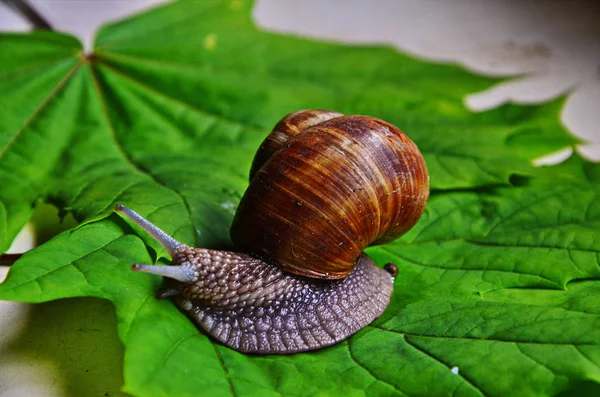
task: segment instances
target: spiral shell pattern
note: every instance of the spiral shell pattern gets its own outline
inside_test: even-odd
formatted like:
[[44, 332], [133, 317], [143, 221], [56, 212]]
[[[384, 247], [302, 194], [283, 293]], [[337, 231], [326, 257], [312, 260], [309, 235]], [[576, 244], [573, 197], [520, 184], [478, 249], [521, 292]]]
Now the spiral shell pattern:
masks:
[[[343, 116], [327, 111], [301, 111], [287, 116], [275, 128], [276, 139], [268, 136], [254, 161], [250, 185], [240, 203], [231, 230], [231, 236], [235, 244], [278, 264], [284, 270], [300, 275], [317, 278], [336, 279], [345, 277], [352, 272], [362, 251], [368, 246], [394, 240], [414, 226], [422, 214], [429, 195], [429, 178], [424, 160], [417, 146], [398, 128], [382, 120], [365, 116]], [[293, 130], [288, 135], [281, 129]]]

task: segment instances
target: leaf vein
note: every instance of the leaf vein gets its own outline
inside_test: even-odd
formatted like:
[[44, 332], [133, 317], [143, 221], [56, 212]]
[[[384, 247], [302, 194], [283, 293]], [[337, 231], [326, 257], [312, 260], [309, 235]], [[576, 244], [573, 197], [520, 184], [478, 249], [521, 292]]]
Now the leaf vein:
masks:
[[529, 276], [533, 277], [537, 277], [546, 281], [550, 282], [558, 287], [558, 283], [550, 279], [543, 276], [512, 270], [495, 269], [485, 268], [484, 269], [474, 268], [465, 269], [461, 268], [446, 268], [436, 265], [423, 263], [411, 258], [406, 257], [390, 250], [382, 246], [377, 248], [383, 251], [398, 259], [420, 266], [424, 267], [429, 268], [439, 269], [445, 271], [462, 271], [464, 272], [469, 271], [492, 272], [496, 272], [513, 274]]
[[574, 343], [570, 342], [566, 343], [532, 341], [518, 341], [494, 338], [481, 338], [462, 336], [445, 336], [418, 334], [398, 331], [371, 324], [369, 327], [378, 329], [400, 335], [404, 335], [412, 337], [440, 339], [465, 340], [470, 340], [478, 342], [494, 342], [520, 344], [529, 344], [547, 346], [590, 346], [597, 347], [600, 345], [593, 343]]
[[[181, 344], [188, 340], [192, 338], [201, 335], [197, 332], [192, 333], [181, 338], [175, 343], [173, 345], [167, 352], [164, 356], [160, 363], [156, 366], [150, 375], [147, 379], [145, 383], [149, 384], [152, 383], [151, 379], [153, 379], [158, 372], [164, 367], [168, 359]], [[143, 304], [139, 307], [141, 307], [145, 304]], [[145, 299], [144, 303], [147, 301]]]
[[[11, 290], [19, 287], [31, 282], [35, 282], [39, 283], [39, 279], [47, 276], [57, 271], [66, 267], [71, 266], [75, 267], [80, 272], [82, 271], [76, 267], [75, 262], [79, 261], [99, 251], [103, 250], [110, 255], [114, 257], [114, 254], [104, 250], [105, 247], [125, 236], [120, 236], [116, 238], [111, 240], [110, 240], [102, 245], [93, 249], [93, 250], [87, 252], [83, 255], [77, 258], [44, 273], [39, 275], [35, 276], [35, 278], [26, 280], [17, 284], [12, 285], [6, 290]], [[87, 283], [87, 276], [86, 281]]]
[[580, 355], [593, 366], [597, 369], [600, 370], [600, 366], [595, 362], [591, 359], [590, 359], [588, 355], [584, 353], [578, 345], [573, 345], [573, 347], [578, 353]]
[[387, 381], [376, 376], [370, 369], [358, 362], [356, 358], [352, 352], [351, 340], [347, 340], [346, 343], [347, 347], [347, 351], [351, 360], [358, 366], [364, 369], [375, 381], [379, 381], [405, 396], [408, 396], [408, 394], [401, 390], [396, 386], [392, 384]]
[[145, 83], [120, 70], [108, 62], [104, 61], [100, 57], [99, 61], [108, 69], [135, 85], [143, 89], [148, 92], [169, 100], [174, 102], [183, 107], [193, 112], [219, 120], [240, 128], [241, 129], [249, 127], [258, 131], [263, 131], [265, 126], [256, 125], [251, 123], [243, 122], [226, 118], [221, 115], [204, 110], [185, 102], [184, 102], [177, 98], [169, 95], [152, 87]]
[[181, 200], [188, 214], [191, 224], [192, 222], [192, 218], [190, 206], [184, 198], [177, 191], [162, 183], [148, 170], [146, 170], [134, 161], [132, 157], [130, 157], [124, 149], [117, 137], [117, 135], [111, 120], [98, 78], [95, 71], [94, 67], [90, 65], [91, 74], [95, 89], [108, 125], [111, 137], [120, 153], [121, 153], [123, 157], [136, 171], [145, 176], [158, 185], [163, 187], [175, 193]]
[[531, 361], [537, 366], [539, 366], [543, 368], [547, 371], [551, 373], [553, 377], [559, 377], [559, 375], [554, 371], [548, 367], [524, 352], [517, 342], [515, 346], [520, 353], [525, 357]]
[[[555, 197], [563, 193], [569, 189], [567, 188], [561, 188], [563, 189], [554, 190], [546, 195], [542, 195], [531, 202], [530, 202], [525, 205], [521, 205], [514, 211], [505, 216], [497, 223], [487, 232], [486, 236], [491, 234], [495, 230], [504, 223], [512, 218], [518, 214], [529, 209], [533, 206], [538, 204], [544, 201]], [[520, 204], [517, 200], [515, 203]]]
[[217, 346], [211, 341], [210, 342], [211, 346], [212, 346], [216, 356], [223, 371], [229, 387], [229, 390], [232, 396], [237, 396], [233, 383], [227, 368], [225, 365]]
[[[450, 370], [453, 366], [448, 364], [439, 358], [430, 353], [409, 340], [408, 334], [400, 334], [405, 342], [407, 344], [431, 359], [445, 366]], [[484, 397], [486, 395], [479, 387], [474, 384], [472, 380], [468, 379], [463, 373], [459, 372], [457, 375], [463, 379], [465, 383], [469, 385]]]
[[14, 77], [31, 70], [42, 69], [46, 69], [41, 67], [50, 64], [57, 64], [63, 61], [70, 60], [74, 59], [72, 54], [68, 56], [62, 56], [45, 60], [44, 61], [30, 64], [26, 67], [25, 67], [0, 75], [0, 81], [5, 80], [9, 78], [14, 78]]
[[75, 73], [79, 69], [83, 62], [80, 59], [69, 71], [57, 84], [34, 110], [24, 122], [14, 135], [10, 139], [4, 147], [0, 151], [0, 158], [2, 158], [11, 146], [15, 143], [18, 138], [29, 125], [36, 117], [46, 106], [50, 101], [68, 82]]

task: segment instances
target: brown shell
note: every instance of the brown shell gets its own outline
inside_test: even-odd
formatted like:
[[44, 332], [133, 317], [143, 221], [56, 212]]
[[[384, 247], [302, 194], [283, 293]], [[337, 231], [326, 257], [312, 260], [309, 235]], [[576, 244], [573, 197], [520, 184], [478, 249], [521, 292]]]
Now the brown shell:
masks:
[[[429, 180], [424, 160], [416, 145], [400, 130], [387, 122], [368, 116], [340, 116], [314, 125], [288, 138], [255, 173], [236, 213], [231, 232], [234, 243], [248, 251], [272, 260], [287, 271], [308, 277], [335, 279], [345, 277], [352, 272], [363, 249], [372, 244], [378, 244], [395, 239], [410, 229], [420, 219], [429, 195]], [[284, 118], [299, 117], [297, 113]]]
[[263, 141], [256, 154], [253, 161], [250, 172], [250, 180], [252, 180], [255, 174], [274, 153], [283, 147], [286, 142], [304, 130], [312, 126], [337, 117], [344, 116], [340, 113], [326, 110], [301, 110], [289, 114], [279, 121], [270, 134]]

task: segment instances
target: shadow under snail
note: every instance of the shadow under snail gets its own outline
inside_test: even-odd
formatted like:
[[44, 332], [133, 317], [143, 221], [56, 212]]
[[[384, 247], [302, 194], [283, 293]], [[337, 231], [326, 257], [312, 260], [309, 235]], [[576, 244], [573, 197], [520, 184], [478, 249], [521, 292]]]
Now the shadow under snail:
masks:
[[233, 243], [246, 253], [242, 253], [193, 248], [177, 241], [130, 209], [118, 204], [116, 210], [140, 226], [162, 244], [174, 261], [170, 266], [133, 264], [133, 270], [156, 274], [170, 279], [160, 298], [174, 296], [175, 303], [213, 338], [238, 351], [262, 354], [287, 354], [317, 349], [337, 343], [363, 328], [382, 314], [389, 302], [397, 269], [392, 263], [380, 269], [363, 251], [365, 247], [394, 240], [413, 227], [422, 214], [429, 195], [429, 179], [423, 157], [414, 143], [396, 127], [379, 119], [365, 116], [347, 116], [326, 110], [305, 110], [292, 113], [283, 118], [261, 145], [252, 164], [249, 187], [240, 202], [230, 232]]

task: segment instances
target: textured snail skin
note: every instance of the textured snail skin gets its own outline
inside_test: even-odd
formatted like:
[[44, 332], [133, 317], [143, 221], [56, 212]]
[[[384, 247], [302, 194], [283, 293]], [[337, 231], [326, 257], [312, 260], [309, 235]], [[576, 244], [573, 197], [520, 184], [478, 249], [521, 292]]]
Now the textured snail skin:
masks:
[[276, 266], [246, 254], [189, 247], [173, 238], [134, 211], [118, 204], [116, 210], [138, 225], [160, 243], [173, 259], [170, 266], [133, 264], [132, 270], [159, 275], [167, 278], [159, 298], [174, 297], [175, 303], [190, 315], [192, 319], [210, 335], [224, 344], [242, 352], [262, 354], [288, 354], [321, 348], [339, 342], [367, 325], [382, 314], [389, 302], [397, 269], [392, 265], [388, 265], [383, 269], [378, 267], [364, 254], [360, 256], [356, 270], [344, 280], [328, 280], [310, 279], [285, 272]]
[[182, 283], [177, 287], [179, 294], [175, 300], [176, 304], [185, 311], [209, 334], [221, 343], [241, 352], [265, 354], [287, 354], [316, 349], [337, 343], [366, 326], [382, 314], [388, 304], [393, 288], [393, 278], [391, 274], [375, 265], [366, 255], [362, 255], [354, 272], [347, 278], [335, 281], [315, 280], [291, 275], [270, 264], [243, 254], [192, 248], [183, 246], [174, 258], [174, 263], [181, 264], [193, 270], [195, 279], [188, 283]]
[[[267, 258], [289, 272], [314, 278], [337, 279], [348, 276], [353, 270], [359, 255], [368, 246], [394, 240], [413, 227], [422, 214], [429, 195], [429, 178], [424, 160], [416, 145], [398, 128], [382, 120], [366, 116], [347, 116], [335, 117], [336, 113], [325, 111], [326, 121], [313, 125], [315, 111], [305, 111], [285, 117], [272, 134], [279, 137], [272, 142], [268, 136], [263, 146], [273, 147], [274, 141], [281, 142], [281, 147], [273, 153], [255, 173], [238, 207], [230, 232], [233, 243], [247, 252]], [[312, 126], [295, 134], [282, 134], [282, 128], [299, 121]], [[310, 121], [301, 118], [306, 113]]]

